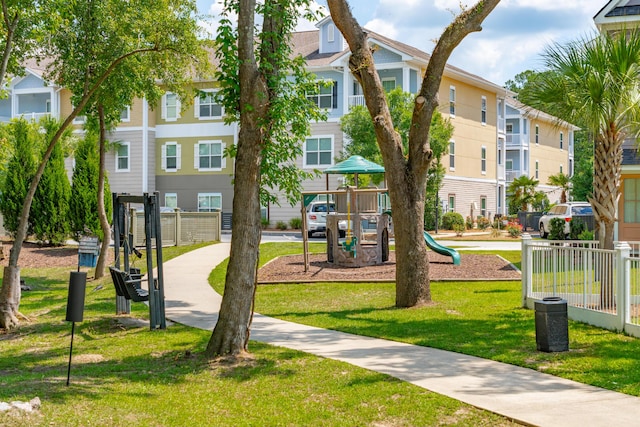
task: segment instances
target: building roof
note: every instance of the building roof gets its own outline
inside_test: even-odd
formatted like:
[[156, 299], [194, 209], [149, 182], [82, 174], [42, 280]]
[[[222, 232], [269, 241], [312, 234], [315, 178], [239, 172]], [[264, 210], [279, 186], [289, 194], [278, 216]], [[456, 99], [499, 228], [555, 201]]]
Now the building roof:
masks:
[[580, 130], [580, 128], [574, 125], [560, 119], [554, 116], [544, 112], [536, 109], [525, 104], [512, 97], [508, 97], [506, 100], [506, 104], [520, 111], [528, 117], [531, 118], [542, 120], [553, 123], [568, 127], [572, 130]]

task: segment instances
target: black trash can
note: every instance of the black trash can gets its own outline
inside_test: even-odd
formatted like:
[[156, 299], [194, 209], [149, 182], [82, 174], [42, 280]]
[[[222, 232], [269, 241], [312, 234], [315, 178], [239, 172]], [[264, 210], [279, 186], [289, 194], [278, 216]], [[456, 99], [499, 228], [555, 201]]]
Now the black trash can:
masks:
[[547, 297], [540, 301], [535, 301], [535, 321], [537, 350], [545, 352], [560, 352], [569, 350], [568, 327], [567, 301], [559, 297]]

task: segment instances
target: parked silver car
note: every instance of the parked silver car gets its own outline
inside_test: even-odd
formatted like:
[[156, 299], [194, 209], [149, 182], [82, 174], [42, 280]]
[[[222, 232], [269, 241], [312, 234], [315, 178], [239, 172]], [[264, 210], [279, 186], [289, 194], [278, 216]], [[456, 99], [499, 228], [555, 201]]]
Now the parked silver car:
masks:
[[[327, 207], [330, 213], [335, 211], [335, 204], [332, 202], [312, 202], [307, 207], [307, 231], [308, 237], [312, 237], [313, 233], [319, 232], [326, 233], [326, 223]], [[339, 221], [338, 225], [339, 229], [339, 237], [345, 237], [347, 226], [347, 221]]]
[[570, 227], [569, 223], [574, 215], [592, 215], [593, 213], [592, 206], [587, 202], [570, 202], [558, 204], [553, 207], [540, 218], [539, 225], [540, 236], [545, 239], [548, 235], [550, 230], [550, 221], [554, 218], [561, 218], [565, 221], [564, 228], [564, 234], [568, 235], [570, 231]]

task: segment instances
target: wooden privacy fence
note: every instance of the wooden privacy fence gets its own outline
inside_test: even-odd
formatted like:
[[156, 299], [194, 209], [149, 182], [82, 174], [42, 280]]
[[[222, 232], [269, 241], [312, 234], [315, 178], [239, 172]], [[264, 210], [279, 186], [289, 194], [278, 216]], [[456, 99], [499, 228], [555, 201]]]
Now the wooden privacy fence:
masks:
[[[161, 226], [162, 246], [178, 246], [211, 241], [219, 241], [221, 234], [221, 212], [189, 212], [175, 211], [175, 212], [160, 213]], [[131, 228], [133, 232], [133, 243], [136, 247], [145, 245], [144, 220], [144, 212], [132, 212], [131, 217]]]

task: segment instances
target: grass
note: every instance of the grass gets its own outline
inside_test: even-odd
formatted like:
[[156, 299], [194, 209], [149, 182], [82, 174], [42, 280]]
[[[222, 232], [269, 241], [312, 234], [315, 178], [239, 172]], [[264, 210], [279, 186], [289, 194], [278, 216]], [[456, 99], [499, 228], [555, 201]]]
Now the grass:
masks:
[[[545, 353], [536, 351], [534, 311], [521, 308], [521, 285], [519, 281], [496, 282], [431, 282], [431, 289], [434, 303], [420, 308], [395, 309], [395, 288], [393, 284], [328, 283], [273, 285], [259, 286], [256, 297], [256, 310], [262, 314], [304, 324], [453, 351], [526, 367], [576, 381], [640, 397], [640, 371], [637, 367], [637, 354], [640, 354], [640, 340], [573, 321], [569, 322], [570, 352]], [[261, 263], [279, 255], [300, 252], [301, 245], [277, 243], [261, 245]], [[520, 251], [500, 251], [499, 254], [519, 267], [521, 260]], [[214, 288], [221, 292], [220, 272], [216, 269], [212, 273]], [[320, 244], [311, 249], [321, 253], [324, 245]]]
[[[69, 270], [63, 269], [23, 269], [22, 275], [33, 289], [22, 295], [21, 311], [31, 319], [11, 334], [0, 334], [0, 401], [28, 401], [37, 396], [43, 401], [41, 410], [31, 414], [20, 412], [0, 413], [0, 426], [103, 426], [266, 425], [275, 426], [308, 425], [338, 426], [351, 425], [409, 426], [418, 425], [499, 426], [513, 425], [505, 419], [387, 376], [335, 361], [295, 351], [251, 342], [252, 358], [241, 364], [212, 363], [201, 356], [211, 333], [178, 325], [152, 332], [139, 321], [148, 318], [148, 308], [143, 304], [132, 303], [132, 316], [115, 316], [115, 293], [109, 277], [88, 283], [83, 322], [76, 324], [70, 386], [65, 386], [69, 351], [71, 325], [64, 321]], [[188, 249], [183, 247], [163, 250], [166, 260]]]

